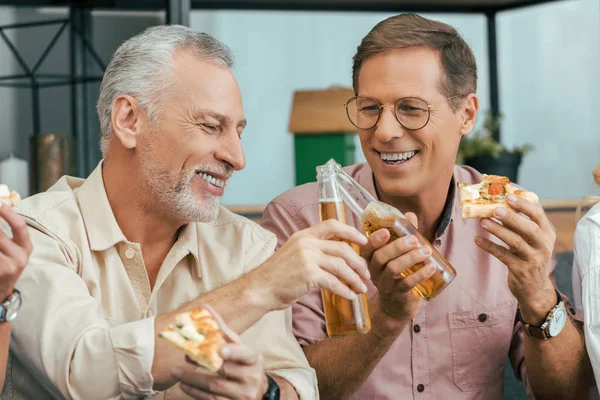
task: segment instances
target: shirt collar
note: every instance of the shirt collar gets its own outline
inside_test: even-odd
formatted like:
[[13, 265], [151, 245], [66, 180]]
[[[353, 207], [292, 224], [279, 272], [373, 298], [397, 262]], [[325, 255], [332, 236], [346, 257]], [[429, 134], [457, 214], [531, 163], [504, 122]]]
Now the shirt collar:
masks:
[[[97, 167], [84, 182], [78, 190], [77, 197], [86, 229], [91, 251], [104, 251], [119, 243], [128, 241], [119, 226], [115, 218], [107, 196], [102, 174], [103, 161]], [[193, 222], [183, 226], [180, 230], [172, 252], [173, 256], [182, 258], [189, 253], [195, 258], [197, 272], [201, 274], [199, 258], [199, 247], [197, 227], [198, 223]]]
[[89, 241], [90, 247], [92, 251], [103, 251], [119, 243], [127, 240], [117, 223], [108, 200], [102, 176], [102, 169], [103, 163], [101, 160], [98, 165], [81, 186], [77, 190], [77, 199], [82, 215]]
[[194, 222], [193, 223], [189, 223], [181, 228], [179, 232], [176, 244], [187, 250], [194, 258], [196, 262], [196, 267], [199, 274], [201, 275], [199, 255], [198, 223]]

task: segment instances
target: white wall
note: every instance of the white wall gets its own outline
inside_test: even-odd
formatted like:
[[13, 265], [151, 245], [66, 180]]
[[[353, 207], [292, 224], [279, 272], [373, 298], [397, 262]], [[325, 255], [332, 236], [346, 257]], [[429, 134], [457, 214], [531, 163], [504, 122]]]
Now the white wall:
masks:
[[[247, 167], [235, 175], [223, 198], [223, 204], [265, 204], [282, 192], [294, 186], [294, 166], [293, 137], [287, 130], [293, 92], [299, 89], [324, 88], [334, 85], [351, 86], [351, 60], [360, 41], [375, 24], [391, 15], [380, 13], [257, 12], [221, 11], [203, 12], [197, 11], [192, 13], [190, 24], [194, 29], [210, 33], [231, 47], [236, 57], [235, 72], [241, 86], [246, 116], [249, 122], [243, 137], [243, 143], [247, 158]], [[488, 66], [486, 56], [485, 19], [481, 16], [457, 15], [426, 15], [454, 25], [461, 32], [472, 47], [478, 59], [479, 75], [479, 94], [483, 108], [489, 107], [488, 76]], [[364, 160], [357, 140], [357, 160]]]
[[527, 142], [534, 143], [536, 150], [526, 157], [522, 166], [520, 184], [539, 193], [542, 199], [578, 198], [587, 194], [600, 193], [592, 178], [592, 171], [600, 162], [600, 129], [598, 117], [600, 110], [600, 3], [596, 0], [582, 0], [561, 2], [503, 13], [498, 21], [501, 110], [506, 115], [501, 137], [505, 143], [510, 145]]
[[[542, 199], [567, 199], [600, 192], [591, 179], [591, 171], [600, 161], [600, 130], [596, 124], [595, 115], [600, 108], [600, 3], [596, 0], [577, 0], [560, 2], [500, 13], [497, 20], [501, 110], [505, 117], [501, 140], [508, 146], [530, 142], [536, 149], [525, 158], [520, 170], [520, 183], [539, 194]], [[287, 129], [293, 90], [324, 87], [336, 84], [350, 85], [351, 58], [362, 37], [379, 21], [390, 15], [379, 13], [318, 13], [214, 11], [210, 12], [192, 12], [191, 27], [209, 32], [230, 46], [236, 54], [237, 64], [236, 71], [242, 90], [246, 112], [249, 122], [244, 141], [248, 162], [247, 168], [235, 176], [224, 198], [224, 204], [263, 204], [294, 184], [293, 140]], [[489, 84], [485, 17], [476, 15], [422, 14], [450, 24], [458, 29], [473, 48], [479, 68], [479, 90], [482, 114], [489, 108]], [[357, 142], [357, 160], [364, 160]]]

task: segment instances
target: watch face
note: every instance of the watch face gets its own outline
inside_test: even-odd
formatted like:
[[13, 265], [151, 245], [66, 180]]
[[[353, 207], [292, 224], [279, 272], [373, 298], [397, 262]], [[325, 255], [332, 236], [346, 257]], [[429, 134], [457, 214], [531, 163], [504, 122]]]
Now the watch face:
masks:
[[566, 322], [567, 318], [566, 308], [558, 308], [555, 313], [549, 325], [549, 334], [553, 337], [558, 335], [562, 330]]
[[16, 318], [19, 308], [20, 310], [21, 302], [21, 296], [17, 294], [14, 294], [11, 299], [7, 307], [6, 308], [6, 321], [10, 322]]

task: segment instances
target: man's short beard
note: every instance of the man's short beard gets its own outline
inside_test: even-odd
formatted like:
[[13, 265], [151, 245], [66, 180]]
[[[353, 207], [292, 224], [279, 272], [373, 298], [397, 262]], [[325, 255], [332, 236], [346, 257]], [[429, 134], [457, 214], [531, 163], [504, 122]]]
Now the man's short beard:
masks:
[[218, 214], [220, 197], [207, 192], [202, 193], [202, 199], [198, 199], [194, 194], [191, 187], [191, 182], [197, 174], [197, 170], [218, 172], [214, 169], [226, 169], [202, 164], [195, 166], [184, 176], [180, 173], [158, 167], [158, 163], [152, 161], [146, 154], [142, 160], [143, 173], [148, 186], [150, 201], [156, 202], [151, 208], [155, 210], [157, 206], [163, 209], [158, 212], [165, 213], [187, 222], [211, 222], [215, 220]]

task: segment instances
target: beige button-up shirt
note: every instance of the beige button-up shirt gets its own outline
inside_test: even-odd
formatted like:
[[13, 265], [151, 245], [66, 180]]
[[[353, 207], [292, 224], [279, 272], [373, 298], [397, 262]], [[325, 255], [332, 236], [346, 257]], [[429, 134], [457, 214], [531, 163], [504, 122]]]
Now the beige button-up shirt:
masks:
[[[446, 399], [459, 400], [499, 400], [503, 398], [504, 368], [508, 356], [518, 378], [524, 381], [526, 389], [530, 394], [524, 359], [524, 339], [520, 321], [516, 321], [517, 301], [507, 286], [508, 269], [501, 262], [476, 246], [474, 239], [476, 235], [492, 238], [480, 225], [479, 219], [462, 219], [457, 191], [453, 190], [447, 202], [433, 245], [456, 269], [457, 277], [443, 292], [430, 302], [425, 302], [410, 324], [400, 335], [352, 399], [359, 400], [391, 400], [404, 399], [427, 400]], [[278, 235], [280, 246], [295, 232], [319, 222], [318, 189], [314, 182], [287, 191], [268, 205], [263, 216], [262, 225]], [[326, 339], [325, 321], [320, 290], [314, 290], [293, 306], [293, 321], [294, 333], [303, 347]], [[372, 171], [366, 162], [344, 168], [347, 172], [373, 195], [377, 197]], [[453, 182], [479, 183], [482, 175], [471, 168], [455, 166]], [[348, 224], [360, 229], [359, 220], [346, 209]], [[369, 297], [378, 291], [368, 280]]]
[[[152, 367], [155, 343], [154, 317], [174, 310], [202, 294], [233, 280], [261, 264], [272, 255], [277, 243], [276, 237], [256, 224], [221, 207], [218, 218], [212, 223], [190, 223], [184, 228], [162, 264], [155, 286], [151, 289], [139, 244], [128, 241], [117, 224], [105, 192], [101, 165], [85, 180], [63, 176], [48, 192], [23, 200], [17, 210], [27, 221], [34, 248], [29, 263], [17, 284], [23, 295], [24, 303], [13, 325], [10, 361], [2, 400], [61, 398], [74, 399], [131, 399], [138, 398], [179, 399], [188, 398], [177, 385], [163, 393], [153, 391]], [[267, 370], [284, 378], [294, 385], [302, 399], [317, 399], [316, 377], [292, 333], [291, 309], [268, 313], [241, 335], [243, 341], [263, 353]]]

